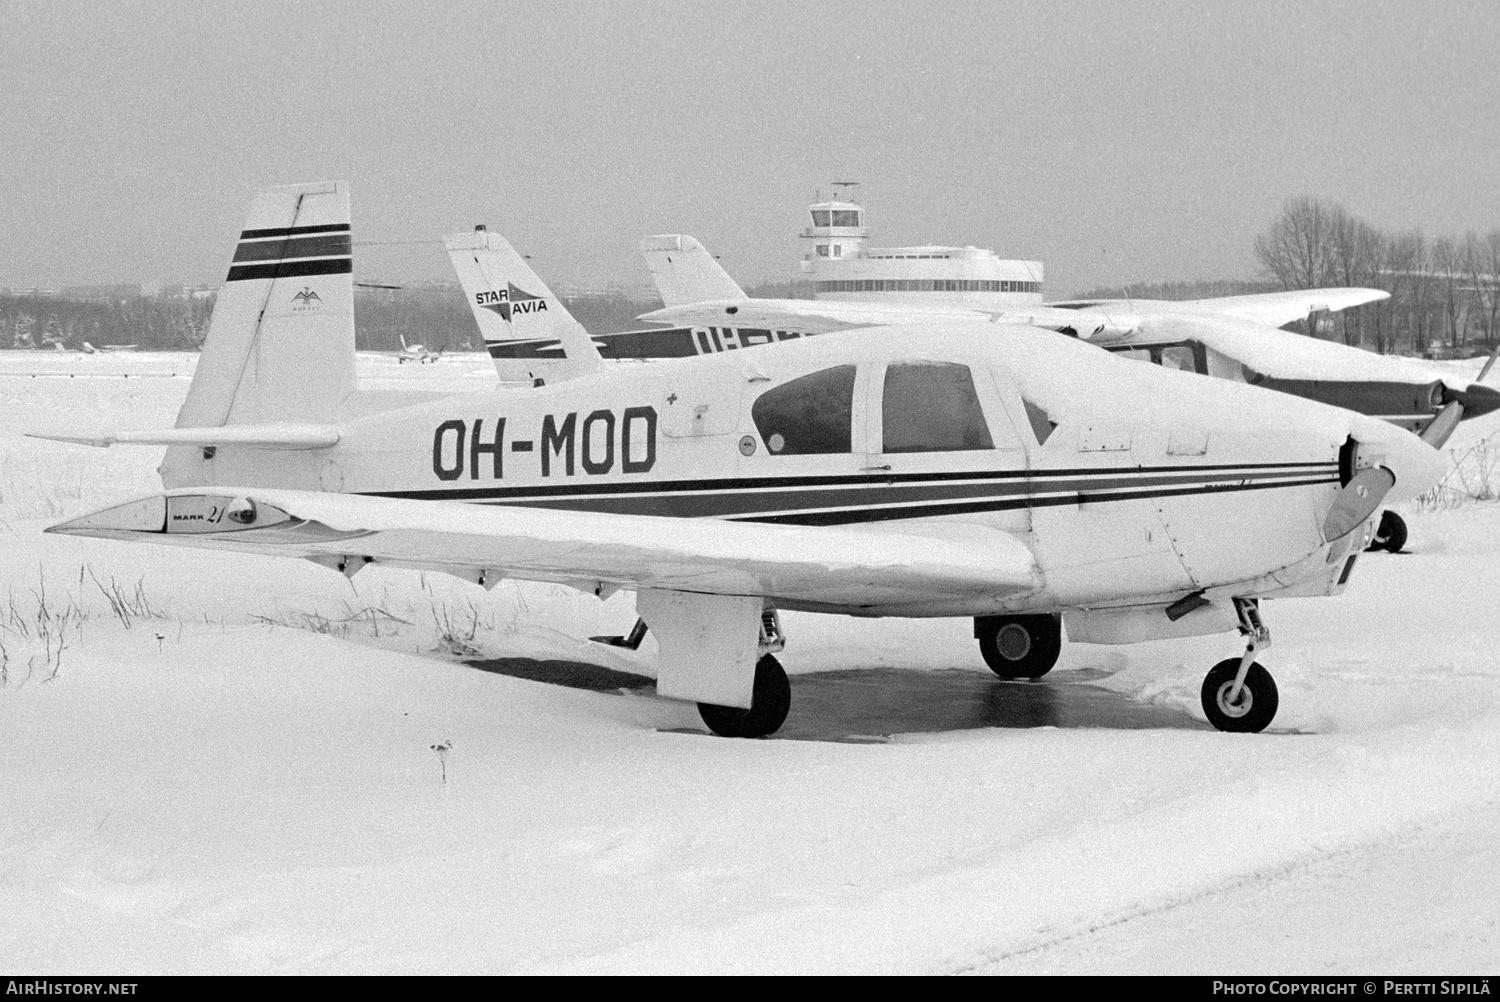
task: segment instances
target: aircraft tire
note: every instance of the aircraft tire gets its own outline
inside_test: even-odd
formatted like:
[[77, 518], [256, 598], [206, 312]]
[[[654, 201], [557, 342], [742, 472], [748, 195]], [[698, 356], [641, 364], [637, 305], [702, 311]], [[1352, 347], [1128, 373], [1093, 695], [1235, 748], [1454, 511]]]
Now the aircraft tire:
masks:
[[1408, 530], [1404, 520], [1396, 511], [1384, 510], [1368, 551], [1385, 550], [1392, 553], [1400, 552], [1407, 542]]
[[780, 729], [788, 714], [791, 701], [791, 693], [789, 679], [777, 660], [772, 655], [763, 655], [756, 664], [751, 709], [745, 709], [698, 702], [699, 713], [704, 722], [715, 734], [726, 737], [756, 738], [770, 735]]
[[1054, 667], [1062, 651], [1061, 618], [1051, 614], [975, 617], [975, 635], [978, 640], [982, 657], [993, 672], [1002, 679], [1012, 680], [1040, 678]]
[[1252, 663], [1247, 673], [1239, 705], [1228, 704], [1228, 694], [1238, 671], [1241, 659], [1237, 657], [1222, 660], [1206, 675], [1201, 692], [1202, 707], [1210, 723], [1221, 731], [1240, 733], [1258, 733], [1269, 725], [1277, 712], [1279, 699], [1277, 687], [1271, 674], [1258, 663]]

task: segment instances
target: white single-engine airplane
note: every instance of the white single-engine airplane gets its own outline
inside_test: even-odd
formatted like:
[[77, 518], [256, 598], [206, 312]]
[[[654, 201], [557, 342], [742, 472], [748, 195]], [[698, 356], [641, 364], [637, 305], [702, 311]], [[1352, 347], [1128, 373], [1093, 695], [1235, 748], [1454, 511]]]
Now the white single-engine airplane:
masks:
[[[1207, 673], [1202, 692], [1206, 717], [1221, 730], [1260, 731], [1276, 714], [1277, 687], [1255, 657], [1270, 638], [1259, 615], [1261, 598], [1334, 595], [1345, 588], [1379, 505], [1428, 490], [1445, 471], [1441, 454], [1397, 426], [1285, 394], [1124, 361], [1043, 329], [1007, 325], [1004, 337], [977, 336], [993, 325], [956, 321], [797, 340], [774, 351], [738, 351], [602, 370], [585, 333], [518, 257], [504, 281], [532, 306], [504, 319], [567, 344], [570, 371], [547, 383], [396, 403], [358, 388], [355, 378], [347, 189], [340, 183], [269, 188], [257, 196], [217, 303], [203, 352], [175, 429], [43, 436], [99, 444], [130, 441], [169, 445], [161, 470], [165, 491], [53, 525], [51, 532], [302, 557], [351, 575], [369, 564], [442, 570], [488, 587], [504, 577], [567, 583], [602, 597], [629, 588], [658, 643], [657, 693], [696, 702], [708, 727], [724, 736], [774, 733], [790, 706], [778, 609], [863, 616], [973, 617], [983, 659], [1003, 678], [1039, 677], [1054, 665], [1063, 638], [1110, 644], [1241, 630], [1248, 646]], [[314, 309], [294, 297], [307, 286], [319, 293]]]

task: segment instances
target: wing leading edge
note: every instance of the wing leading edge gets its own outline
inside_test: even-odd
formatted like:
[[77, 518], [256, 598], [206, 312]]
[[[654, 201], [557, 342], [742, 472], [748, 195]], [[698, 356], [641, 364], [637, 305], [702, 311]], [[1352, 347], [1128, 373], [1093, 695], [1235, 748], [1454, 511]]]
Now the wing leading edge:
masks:
[[504, 577], [566, 583], [604, 595], [621, 588], [769, 597], [783, 604], [828, 608], [922, 601], [935, 595], [1002, 595], [1032, 590], [1040, 583], [1033, 555], [1023, 543], [1007, 533], [966, 527], [963, 541], [874, 529], [832, 528], [477, 505], [298, 491], [201, 488], [153, 495], [54, 525], [47, 532], [195, 546], [307, 558], [352, 572], [370, 562], [443, 570], [488, 585]]

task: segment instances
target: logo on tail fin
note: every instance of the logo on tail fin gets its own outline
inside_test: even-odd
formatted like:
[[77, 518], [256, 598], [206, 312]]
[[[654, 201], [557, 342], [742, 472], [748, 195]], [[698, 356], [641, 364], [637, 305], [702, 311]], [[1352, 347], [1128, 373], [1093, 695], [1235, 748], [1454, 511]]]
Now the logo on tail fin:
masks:
[[292, 298], [294, 303], [300, 301], [308, 303], [315, 301], [321, 301], [321, 297], [309, 287], [305, 287], [302, 291], [295, 294]]
[[530, 294], [507, 282], [508, 289], [500, 291], [484, 291], [475, 293], [476, 306], [498, 314], [504, 321], [511, 322], [513, 314], [537, 313], [547, 311], [547, 302], [544, 297]]

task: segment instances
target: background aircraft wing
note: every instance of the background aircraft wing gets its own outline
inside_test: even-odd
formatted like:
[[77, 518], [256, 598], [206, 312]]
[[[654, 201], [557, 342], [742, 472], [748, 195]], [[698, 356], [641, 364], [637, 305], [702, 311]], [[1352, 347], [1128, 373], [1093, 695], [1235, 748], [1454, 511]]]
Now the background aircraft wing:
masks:
[[1389, 298], [1389, 293], [1380, 290], [1361, 288], [1323, 288], [1217, 298], [1191, 301], [1182, 305], [1192, 307], [1193, 312], [1203, 312], [1230, 318], [1254, 321], [1276, 327], [1306, 318], [1311, 312], [1336, 311]]
[[598, 593], [643, 588], [725, 595], [760, 595], [786, 602], [849, 607], [913, 595], [997, 595], [1032, 590], [1039, 582], [1032, 553], [1020, 540], [1004, 532], [965, 527], [962, 541], [873, 528], [819, 527], [566, 511], [298, 491], [198, 488], [153, 495], [52, 526], [49, 532], [205, 547], [312, 559], [351, 572], [371, 562], [444, 571], [489, 585], [504, 577], [566, 583]]
[[1267, 328], [1258, 323], [1232, 317], [1179, 315], [1153, 318], [1142, 327], [1138, 341], [1195, 340], [1262, 375], [1288, 380], [1361, 382], [1384, 381], [1419, 384], [1440, 381], [1460, 391], [1473, 382], [1449, 368], [1416, 359], [1380, 354], [1291, 332]]

